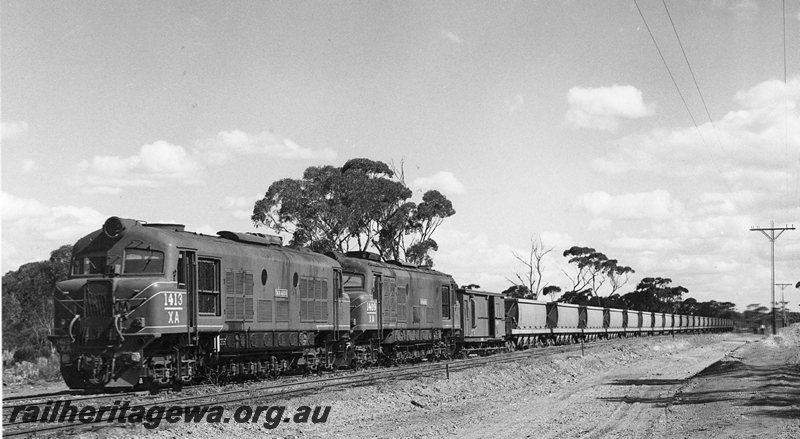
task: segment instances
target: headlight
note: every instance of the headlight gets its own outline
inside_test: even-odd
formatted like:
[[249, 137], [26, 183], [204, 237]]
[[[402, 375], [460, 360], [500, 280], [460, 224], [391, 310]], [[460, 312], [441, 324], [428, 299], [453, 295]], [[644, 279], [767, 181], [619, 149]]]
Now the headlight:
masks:
[[119, 217], [113, 216], [106, 220], [103, 226], [103, 230], [106, 235], [110, 238], [116, 238], [125, 228]]

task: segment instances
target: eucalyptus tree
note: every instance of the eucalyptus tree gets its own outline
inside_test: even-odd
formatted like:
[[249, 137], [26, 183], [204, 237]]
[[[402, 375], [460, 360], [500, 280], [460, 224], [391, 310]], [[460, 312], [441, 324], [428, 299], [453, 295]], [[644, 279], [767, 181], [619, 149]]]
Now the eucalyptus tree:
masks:
[[266, 226], [280, 233], [288, 233], [293, 237], [288, 245], [308, 247], [319, 252], [374, 249], [386, 259], [402, 259], [415, 264], [433, 265], [430, 253], [438, 249], [438, 244], [430, 237], [446, 218], [456, 213], [447, 197], [436, 191], [427, 191], [418, 205], [411, 200], [413, 193], [388, 165], [382, 162], [363, 158], [356, 158], [347, 161], [341, 168], [330, 166], [308, 167], [300, 179], [285, 178], [272, 183], [263, 198], [255, 203], [251, 219], [256, 226]]
[[[671, 286], [672, 281], [670, 278], [652, 277], [646, 277], [641, 280], [634, 291], [621, 297], [625, 304], [632, 308], [657, 312], [678, 312], [683, 304], [682, 299], [683, 294], [688, 293], [688, 289], [682, 286]], [[692, 299], [684, 305], [686, 309], [694, 310], [696, 300]]]

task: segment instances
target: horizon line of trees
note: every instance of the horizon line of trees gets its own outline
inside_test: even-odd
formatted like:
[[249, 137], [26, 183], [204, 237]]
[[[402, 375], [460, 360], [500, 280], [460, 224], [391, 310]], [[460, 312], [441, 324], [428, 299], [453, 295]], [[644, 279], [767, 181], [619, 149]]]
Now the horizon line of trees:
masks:
[[[508, 297], [538, 299], [546, 295], [550, 301], [574, 304], [639, 310], [649, 312], [679, 313], [755, 321], [768, 309], [757, 304], [749, 305], [747, 311], [740, 313], [735, 310], [736, 305], [731, 302], [710, 300], [702, 303], [691, 297], [684, 298], [690, 291], [681, 285], [672, 285], [672, 279], [664, 277], [643, 277], [633, 291], [623, 294], [618, 292], [627, 284], [635, 270], [590, 247], [573, 246], [563, 252], [562, 256], [568, 259], [568, 265], [574, 268], [572, 272], [561, 270], [571, 286], [562, 291], [561, 287], [551, 284], [543, 279], [545, 256], [553, 251], [552, 247], [546, 248], [538, 235], [530, 241], [529, 253], [523, 256], [512, 250], [513, 257], [524, 266], [523, 272], [515, 273], [514, 278], [506, 278], [512, 285], [501, 293]], [[604, 297], [600, 295], [599, 290], [605, 286], [607, 293]], [[800, 288], [800, 281], [795, 287]], [[561, 292], [561, 297], [554, 297]]]

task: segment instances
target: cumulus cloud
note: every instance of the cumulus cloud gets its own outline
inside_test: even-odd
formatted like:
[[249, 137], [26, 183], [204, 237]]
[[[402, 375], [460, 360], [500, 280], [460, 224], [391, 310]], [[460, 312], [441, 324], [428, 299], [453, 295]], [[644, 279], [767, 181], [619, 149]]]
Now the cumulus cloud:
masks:
[[450, 31], [444, 30], [442, 30], [441, 35], [445, 38], [451, 42], [455, 44], [459, 44], [463, 43], [463, 39], [461, 37]]
[[654, 104], [646, 105], [643, 100], [641, 91], [632, 85], [615, 85], [608, 87], [591, 88], [573, 87], [568, 91], [567, 98], [569, 105], [565, 122], [567, 126], [578, 128], [587, 128], [615, 132], [619, 129], [620, 122], [624, 119], [636, 119], [652, 115], [654, 111]]
[[441, 171], [431, 176], [417, 178], [413, 180], [412, 185], [413, 188], [424, 191], [434, 189], [446, 194], [462, 194], [466, 192], [465, 186], [458, 180], [452, 172], [446, 171]]
[[785, 84], [781, 81], [766, 81], [735, 94], [736, 101], [740, 108], [729, 112], [713, 123], [700, 124], [699, 130], [693, 126], [670, 129], [657, 129], [644, 133], [638, 133], [618, 139], [605, 155], [595, 160], [593, 164], [596, 170], [608, 173], [639, 171], [651, 174], [687, 176], [703, 175], [706, 180], [720, 182], [735, 190], [754, 187], [773, 190], [776, 184], [785, 184], [787, 174], [795, 176], [800, 168], [797, 158], [800, 157], [800, 77], [795, 77]]
[[23, 121], [4, 121], [0, 123], [0, 139], [5, 140], [13, 140], [22, 137], [28, 131], [29, 127], [27, 122]]
[[237, 156], [252, 155], [263, 155], [290, 160], [320, 160], [329, 161], [336, 158], [336, 152], [329, 148], [317, 150], [300, 146], [290, 139], [281, 137], [269, 132], [263, 132], [256, 134], [249, 134], [239, 130], [221, 131], [213, 138], [197, 142], [197, 150], [209, 164], [223, 164], [227, 163]]
[[77, 167], [79, 173], [72, 183], [78, 186], [82, 192], [100, 194], [119, 194], [123, 189], [134, 187], [156, 188], [172, 183], [187, 185], [203, 184], [203, 171], [210, 167], [227, 165], [238, 157], [254, 155], [263, 155], [286, 160], [333, 160], [336, 156], [335, 150], [327, 149], [317, 150], [301, 147], [291, 140], [265, 132], [253, 135], [237, 130], [220, 132], [213, 138], [197, 141], [191, 149], [161, 140], [141, 146], [135, 155], [127, 156], [95, 156], [89, 160], [82, 160]]
[[611, 195], [603, 191], [592, 192], [581, 195], [574, 203], [576, 207], [595, 217], [618, 219], [643, 219], [668, 217], [679, 214], [683, 209], [682, 203], [672, 198], [669, 192], [662, 189], [650, 192], [638, 193], [630, 193], [618, 195]]
[[769, 80], [762, 82], [747, 90], [740, 91], [735, 94], [735, 100], [745, 107], [753, 109], [773, 107], [783, 108], [787, 106], [791, 109], [796, 108], [798, 100], [800, 102], [800, 78], [794, 78], [786, 83], [778, 80]]
[[49, 206], [35, 199], [18, 197], [2, 191], [2, 244], [3, 248], [2, 265], [3, 272], [15, 269], [24, 263], [46, 259], [51, 251], [65, 244], [71, 244], [89, 231], [98, 229], [108, 216], [88, 207], [66, 205]]
[[[797, 189], [800, 165], [800, 76], [786, 82], [774, 80], [763, 81], [734, 94], [734, 108], [715, 120], [696, 127], [659, 128], [614, 139], [593, 163], [595, 170], [637, 181], [659, 182], [666, 190], [618, 195], [600, 191], [581, 195], [572, 206], [587, 214], [587, 224], [596, 236], [615, 233], [592, 246], [638, 271], [637, 275], [670, 277], [678, 284], [689, 288], [691, 296], [699, 300], [724, 299], [739, 303], [765, 302], [766, 296], [759, 296], [770, 283], [770, 247], [762, 235], [750, 231], [751, 226], [766, 225], [773, 219], [782, 224], [800, 217]], [[800, 240], [789, 233], [781, 243], [780, 258], [776, 258], [776, 271], [789, 276], [798, 276]]]
[[84, 192], [114, 194], [127, 187], [160, 187], [169, 182], [178, 182], [184, 184], [200, 184], [199, 173], [203, 168], [203, 164], [182, 146], [174, 145], [164, 141], [158, 141], [151, 144], [143, 145], [136, 154], [128, 157], [112, 156], [96, 156], [89, 160], [81, 161], [78, 165], [78, 173], [75, 182]]
[[34, 199], [19, 198], [2, 191], [2, 204], [3, 208], [1, 212], [3, 223], [11, 222], [29, 217], [37, 217], [46, 215], [49, 210], [45, 205]]

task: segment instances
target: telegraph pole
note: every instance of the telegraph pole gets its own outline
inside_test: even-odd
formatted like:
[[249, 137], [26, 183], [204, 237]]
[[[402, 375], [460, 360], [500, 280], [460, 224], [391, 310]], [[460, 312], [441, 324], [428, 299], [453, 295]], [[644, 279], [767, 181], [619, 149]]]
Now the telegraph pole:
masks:
[[786, 309], [787, 302], [785, 301], [784, 294], [784, 289], [789, 286], [791, 286], [791, 284], [785, 283], [779, 283], [774, 285], [781, 287], [781, 297], [782, 315], [783, 325], [784, 327], [788, 326], [787, 324]]
[[775, 273], [774, 267], [775, 241], [785, 230], [795, 230], [794, 226], [776, 227], [774, 225], [774, 221], [771, 222], [771, 227], [765, 228], [750, 227], [750, 231], [760, 231], [771, 243], [771, 287], [772, 323], [772, 329], [773, 335], [777, 333], [776, 326], [775, 293]]

